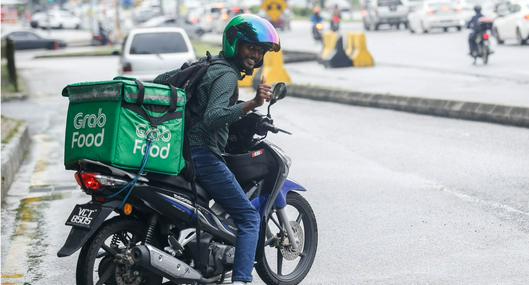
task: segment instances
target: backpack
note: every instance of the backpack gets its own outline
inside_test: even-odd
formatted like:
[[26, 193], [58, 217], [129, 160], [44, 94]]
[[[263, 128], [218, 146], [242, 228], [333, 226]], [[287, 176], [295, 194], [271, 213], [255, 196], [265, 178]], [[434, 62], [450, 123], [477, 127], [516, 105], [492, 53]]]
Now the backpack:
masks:
[[208, 50], [205, 58], [202, 58], [197, 61], [190, 63], [186, 62], [179, 68], [159, 75], [152, 81], [155, 83], [173, 86], [184, 90], [186, 94], [187, 99], [185, 115], [184, 138], [184, 150], [183, 148], [184, 157], [187, 162], [186, 167], [183, 173], [187, 180], [193, 181], [195, 176], [189, 149], [188, 135], [187, 135], [192, 126], [196, 123], [200, 117], [197, 100], [197, 96], [194, 95], [209, 67], [215, 64], [220, 64], [229, 65], [227, 62], [221, 59], [212, 58], [212, 57]]
[[196, 96], [194, 96], [201, 81], [210, 66], [214, 64], [223, 64], [228, 65], [228, 63], [220, 59], [214, 59], [208, 51], [205, 58], [202, 58], [197, 61], [191, 63], [187, 62], [183, 64], [180, 68], [158, 75], [152, 82], [159, 84], [170, 85], [182, 89], [186, 92], [187, 99], [185, 120], [186, 128], [190, 129], [194, 124], [199, 116], [199, 110], [197, 110]]

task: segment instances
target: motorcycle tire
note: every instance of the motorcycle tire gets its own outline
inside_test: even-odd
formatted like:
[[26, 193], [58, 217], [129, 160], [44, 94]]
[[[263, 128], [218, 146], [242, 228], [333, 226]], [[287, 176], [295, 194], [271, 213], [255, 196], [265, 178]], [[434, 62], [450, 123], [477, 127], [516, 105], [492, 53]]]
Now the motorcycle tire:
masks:
[[[299, 224], [302, 231], [303, 241], [302, 243], [303, 247], [302, 252], [289, 256], [287, 262], [298, 260], [300, 261], [291, 272], [285, 275], [282, 274], [282, 265], [285, 258], [281, 250], [287, 251], [287, 254], [292, 254], [288, 248], [284, 248], [280, 243], [266, 246], [258, 256], [257, 263], [255, 267], [256, 271], [260, 277], [266, 284], [283, 285], [292, 285], [299, 284], [306, 276], [309, 272], [314, 261], [316, 255], [318, 240], [318, 232], [316, 219], [313, 211], [309, 203], [299, 194], [295, 192], [290, 192], [287, 196], [287, 207], [295, 208], [298, 213], [298, 217], [288, 217], [294, 220], [289, 222]], [[267, 255], [265, 251], [268, 249], [271, 251], [276, 251], [276, 260], [267, 260]], [[276, 266], [275, 271], [269, 262], [270, 261], [274, 262]], [[273, 225], [271, 217], [266, 224]], [[281, 234], [286, 236], [286, 232]]]
[[482, 55], [483, 62], [485, 65], [488, 64], [488, 60], [490, 52], [488, 47], [484, 47], [483, 52], [483, 57]]
[[[162, 277], [146, 271], [142, 271], [137, 269], [127, 268], [123, 265], [116, 265], [113, 261], [113, 255], [103, 248], [103, 243], [107, 247], [113, 248], [113, 242], [119, 247], [114, 250], [121, 252], [125, 249], [130, 248], [134, 245], [142, 243], [145, 239], [146, 226], [141, 221], [125, 218], [117, 217], [106, 222], [98, 231], [83, 247], [79, 255], [76, 272], [76, 285], [94, 285], [105, 275], [109, 275], [104, 284], [111, 285], [118, 284], [117, 278], [123, 278], [119, 284], [161, 285], [162, 281]], [[123, 276], [116, 272], [119, 266], [120, 271], [123, 270]], [[128, 244], [127, 246], [123, 239], [127, 240]], [[121, 246], [116, 243], [120, 242]], [[97, 260], [99, 262], [96, 266]]]

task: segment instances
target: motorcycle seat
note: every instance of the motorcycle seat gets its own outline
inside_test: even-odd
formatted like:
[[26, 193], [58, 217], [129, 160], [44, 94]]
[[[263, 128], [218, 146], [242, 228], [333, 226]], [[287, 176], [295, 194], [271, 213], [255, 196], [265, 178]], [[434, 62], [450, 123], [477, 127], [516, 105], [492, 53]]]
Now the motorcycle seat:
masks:
[[[194, 194], [191, 185], [192, 184], [181, 175], [176, 176], [172, 175], [166, 175], [154, 173], [150, 173], [146, 175], [146, 177], [150, 183], [155, 185], [158, 184], [164, 184], [162, 186], [170, 186], [165, 188], [171, 190], [175, 192], [179, 192], [178, 190], [183, 189], [190, 193], [186, 194], [192, 195]], [[196, 182], [196, 189], [199, 199], [203, 199], [205, 201], [211, 200], [211, 198], [207, 192]]]
[[[166, 175], [154, 173], [148, 173], [144, 177], [140, 177], [139, 182], [146, 182], [154, 186], [158, 186], [176, 193], [185, 192], [185, 195], [192, 199], [194, 195], [190, 182], [181, 175], [176, 176], [172, 175]], [[98, 172], [118, 177], [122, 177], [132, 179], [136, 176], [136, 174], [98, 161], [94, 161], [86, 159], [78, 161], [78, 169], [81, 170]], [[211, 199], [208, 193], [197, 183], [196, 186], [197, 194], [198, 198], [207, 204]]]

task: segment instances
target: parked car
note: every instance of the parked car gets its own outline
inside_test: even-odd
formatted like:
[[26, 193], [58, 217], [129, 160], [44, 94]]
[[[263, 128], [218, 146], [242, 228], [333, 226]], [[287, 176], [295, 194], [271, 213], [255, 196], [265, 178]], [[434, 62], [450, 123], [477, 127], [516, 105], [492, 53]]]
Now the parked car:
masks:
[[408, 15], [409, 29], [412, 33], [418, 32], [427, 33], [433, 29], [442, 29], [446, 32], [450, 28], [456, 28], [459, 32], [465, 25], [465, 16], [463, 12], [463, 7], [453, 0], [426, 0], [412, 12]]
[[81, 19], [73, 14], [72, 12], [65, 10], [51, 10], [47, 12], [38, 12], [33, 15], [30, 24], [31, 27], [35, 28], [39, 28], [74, 29], [81, 29]]
[[494, 22], [493, 27], [493, 34], [499, 44], [503, 44], [507, 40], [515, 40], [522, 45], [526, 44], [529, 40], [529, 1], [525, 0], [523, 1], [509, 1], [500, 3], [497, 7], [497, 12], [498, 16]]
[[400, 0], [363, 0], [362, 5], [362, 19], [365, 30], [378, 30], [381, 25], [387, 24], [399, 28], [401, 23], [406, 29], [408, 25], [407, 14], [408, 16], [409, 8]]
[[13, 31], [3, 36], [3, 40], [4, 39], [10, 38], [14, 43], [16, 50], [33, 49], [57, 49], [66, 47], [66, 43], [64, 41], [53, 39], [45, 38], [32, 31]]
[[119, 69], [118, 73], [125, 76], [132, 77], [145, 81], [151, 81], [159, 74], [178, 68], [184, 63], [188, 61], [192, 61], [196, 59], [191, 43], [187, 34], [182, 28], [170, 27], [157, 27], [155, 28], [139, 28], [131, 30], [123, 42], [119, 63]]
[[204, 29], [197, 25], [193, 25], [190, 21], [186, 19], [182, 19], [182, 23], [178, 23], [177, 18], [169, 16], [159, 16], [151, 19], [147, 21], [140, 25], [140, 27], [148, 28], [151, 27], [180, 27], [184, 29], [187, 33], [189, 37], [193, 39], [202, 37], [201, 36], [205, 33]]

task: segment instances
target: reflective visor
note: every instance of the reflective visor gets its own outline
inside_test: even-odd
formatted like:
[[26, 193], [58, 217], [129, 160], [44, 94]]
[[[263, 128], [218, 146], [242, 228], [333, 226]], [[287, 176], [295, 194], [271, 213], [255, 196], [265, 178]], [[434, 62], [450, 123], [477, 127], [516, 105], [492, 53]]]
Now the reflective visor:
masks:
[[280, 41], [279, 36], [276, 30], [269, 21], [258, 16], [250, 14], [242, 14], [237, 16], [243, 18], [245, 21], [237, 25], [236, 26], [238, 31], [243, 34], [242, 40], [253, 43], [269, 45], [271, 51], [280, 51]]

